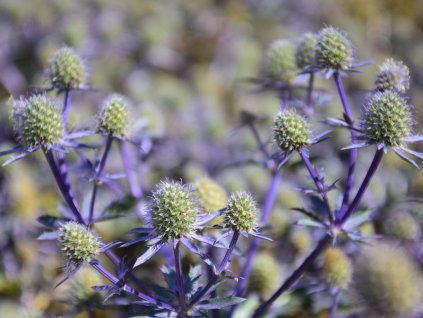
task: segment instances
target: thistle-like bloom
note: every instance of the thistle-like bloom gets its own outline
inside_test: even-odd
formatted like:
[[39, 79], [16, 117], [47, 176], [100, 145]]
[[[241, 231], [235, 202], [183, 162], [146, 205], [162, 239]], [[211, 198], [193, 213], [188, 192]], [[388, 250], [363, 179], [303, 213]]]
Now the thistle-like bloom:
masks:
[[353, 66], [354, 56], [354, 52], [353, 47], [345, 32], [331, 26], [329, 26], [320, 30], [317, 37], [317, 41], [315, 53], [316, 63], [320, 68], [325, 69], [346, 71]]
[[314, 66], [315, 62], [315, 52], [317, 41], [316, 35], [312, 33], [306, 33], [300, 40], [296, 47], [295, 58], [296, 56], [296, 63], [298, 68], [304, 70]]
[[114, 94], [106, 99], [98, 117], [97, 131], [104, 134], [116, 136], [123, 136], [127, 133], [129, 116], [128, 115], [128, 108], [126, 100], [120, 95]]
[[280, 267], [274, 257], [273, 257], [267, 253], [261, 252], [254, 259], [248, 281], [248, 289], [249, 291], [258, 293], [261, 297], [266, 297], [278, 287], [280, 278]]
[[224, 215], [224, 222], [226, 227], [234, 231], [244, 232], [248, 234], [252, 234], [256, 230], [257, 226], [257, 206], [255, 201], [249, 193], [242, 191], [234, 193], [229, 197], [227, 204], [226, 211]]
[[69, 222], [61, 226], [59, 230], [58, 238], [61, 249], [64, 254], [69, 262], [78, 267], [82, 262], [90, 262], [100, 251], [100, 243], [98, 239], [95, 235], [82, 225], [75, 222]]
[[358, 294], [361, 300], [370, 311], [381, 316], [390, 318], [407, 317], [411, 317], [418, 309], [421, 303], [422, 297], [420, 286], [420, 275], [407, 254], [400, 248], [385, 244], [380, 243], [374, 246], [365, 248], [355, 267], [355, 286]]
[[395, 91], [402, 94], [406, 92], [409, 88], [410, 82], [410, 73], [408, 67], [401, 61], [397, 61], [391, 58], [387, 58], [381, 66], [375, 82], [376, 90], [381, 92], [389, 90]]
[[265, 67], [266, 74], [272, 81], [277, 82], [281, 82], [289, 85], [294, 83], [297, 74], [297, 70], [294, 49], [289, 41], [285, 40], [277, 40], [270, 45], [268, 49], [266, 54]]
[[423, 135], [413, 135], [413, 131], [414, 121], [412, 111], [412, 106], [408, 104], [405, 99], [393, 91], [386, 91], [377, 93], [371, 96], [365, 107], [358, 129], [361, 134], [360, 139], [365, 141], [362, 143], [354, 144], [343, 149], [359, 148], [371, 145], [375, 145], [380, 149], [388, 150], [391, 147], [398, 156], [417, 167], [417, 164], [411, 159], [406, 156], [405, 152], [423, 159], [423, 154], [407, 148], [407, 142], [411, 143], [423, 140]]
[[54, 55], [50, 62], [49, 69], [50, 80], [51, 80], [53, 87], [62, 89], [67, 88], [79, 88], [84, 84], [86, 76], [86, 72], [84, 64], [82, 60], [72, 48], [66, 47], [61, 47]]
[[341, 249], [334, 247], [328, 247], [324, 253], [323, 258], [323, 266], [322, 271], [324, 279], [331, 286], [343, 289], [347, 288], [351, 282], [352, 278], [352, 267], [351, 263], [349, 259]]
[[197, 181], [192, 185], [193, 189], [197, 196], [200, 204], [204, 212], [211, 213], [225, 208], [227, 201], [227, 195], [225, 190], [218, 184], [209, 178], [204, 177]]

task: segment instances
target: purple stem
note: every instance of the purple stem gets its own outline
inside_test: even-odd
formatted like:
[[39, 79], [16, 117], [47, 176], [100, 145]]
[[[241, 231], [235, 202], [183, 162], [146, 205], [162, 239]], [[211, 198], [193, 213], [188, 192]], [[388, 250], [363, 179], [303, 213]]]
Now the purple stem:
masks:
[[248, 127], [249, 126], [254, 136], [256, 142], [260, 151], [261, 151], [264, 156], [266, 160], [269, 160], [271, 157], [270, 153], [267, 150], [265, 145], [262, 140], [254, 123], [249, 123]]
[[328, 318], [336, 318], [337, 310], [338, 306], [339, 296], [340, 292], [338, 291], [333, 294], [333, 295], [331, 308], [330, 313]]
[[224, 271], [228, 264], [230, 260], [233, 251], [235, 247], [240, 235], [240, 231], [235, 231], [233, 234], [230, 244], [216, 272], [217, 273], [212, 273], [212, 277], [210, 278], [208, 283], [191, 301], [188, 306], [188, 309], [192, 308], [193, 306], [203, 298], [214, 284], [218, 278], [222, 271]]
[[260, 305], [254, 313], [251, 318], [257, 318], [262, 317], [271, 305], [278, 297], [289, 289], [305, 272], [314, 262], [320, 254], [331, 241], [333, 239], [329, 235], [325, 235], [319, 242], [315, 248], [312, 252], [296, 270], [288, 277], [280, 288], [266, 301]]
[[134, 178], [132, 171], [132, 165], [131, 158], [128, 152], [127, 144], [121, 141], [120, 146], [120, 151], [123, 163], [123, 165], [125, 172], [127, 176], [128, 185], [132, 195], [136, 198], [141, 198], [142, 194], [142, 190], [141, 188]]
[[66, 129], [68, 124], [68, 116], [69, 108], [70, 92], [70, 88], [68, 87], [63, 91], [65, 92], [64, 99], [64, 103], [62, 113], [63, 122], [64, 126], [64, 129]]
[[307, 154], [304, 150], [300, 150], [299, 153], [310, 174], [314, 182], [319, 193], [321, 194], [325, 204], [330, 223], [332, 225], [334, 221], [334, 217], [327, 197], [326, 191], [325, 193], [326, 188], [322, 181], [322, 179], [315, 168], [311, 163]]
[[[144, 300], [161, 308], [172, 310], [174, 309], [170, 304], [160, 301], [151, 296], [145, 294], [136, 290], [135, 290], [131, 287], [126, 284], [122, 287], [124, 291]], [[119, 281], [117, 277], [116, 277], [101, 265], [97, 260], [93, 259], [90, 263], [90, 265], [94, 268], [101, 274], [110, 281], [115, 284]]]
[[177, 278], [178, 293], [180, 310], [183, 314], [184, 313], [186, 308], [185, 295], [183, 285], [184, 287], [183, 275], [181, 263], [180, 250], [180, 242], [178, 241], [174, 246], [174, 253], [175, 267]]
[[340, 215], [339, 218], [338, 225], [342, 225], [355, 211], [359, 204], [369, 184], [371, 179], [375, 173], [380, 163], [384, 153], [383, 147], [382, 149], [377, 149], [372, 162], [360, 187], [357, 193], [352, 202], [349, 206], [344, 215]]
[[307, 90], [306, 104], [308, 112], [311, 112], [312, 108], [312, 97], [314, 82], [314, 77], [315, 77], [313, 72], [312, 71], [309, 75], [309, 80]]
[[[346, 180], [343, 198], [341, 206], [338, 214], [341, 218], [348, 204], [353, 181], [353, 177], [356, 163], [357, 159], [357, 149], [351, 149], [349, 158], [348, 167], [347, 179]], [[338, 71], [334, 72], [334, 78], [338, 92], [340, 98], [342, 103], [345, 115], [350, 124], [353, 124], [353, 117], [346, 95], [342, 80]], [[357, 136], [357, 132], [352, 129], [351, 132], [351, 138], [353, 144], [356, 140]]]

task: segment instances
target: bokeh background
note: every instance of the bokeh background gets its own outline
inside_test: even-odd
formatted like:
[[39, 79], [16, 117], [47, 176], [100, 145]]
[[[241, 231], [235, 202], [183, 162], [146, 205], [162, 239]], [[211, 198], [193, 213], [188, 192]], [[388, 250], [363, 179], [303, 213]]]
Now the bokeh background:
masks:
[[[2, 150], [16, 145], [8, 98], [26, 94], [35, 87], [48, 87], [45, 69], [53, 53], [63, 45], [73, 46], [83, 58], [89, 70], [88, 86], [96, 90], [91, 92], [75, 92], [72, 96], [71, 126], [77, 128], [91, 127], [100, 102], [111, 91], [127, 95], [131, 100], [134, 127], [146, 125], [144, 129], [151, 136], [166, 137], [152, 159], [139, 167], [147, 190], [164, 176], [191, 182], [204, 175], [212, 177], [228, 190], [249, 189], [261, 203], [269, 180], [268, 173], [258, 165], [228, 166], [231, 162], [257, 157], [256, 146], [250, 132], [240, 127], [240, 111], [246, 110], [260, 116], [260, 131], [266, 141], [271, 142], [271, 118], [278, 111], [279, 101], [274, 91], [252, 93], [253, 86], [242, 79], [258, 76], [265, 49], [274, 39], [285, 38], [295, 43], [304, 32], [317, 32], [323, 25], [334, 25], [347, 31], [355, 46], [357, 60], [371, 60], [376, 63], [365, 67], [362, 74], [354, 74], [345, 80], [350, 99], [357, 115], [367, 91], [372, 90], [378, 63], [391, 56], [402, 60], [411, 70], [410, 101], [416, 106], [416, 121], [423, 119], [423, 0], [267, 0], [263, 1], [249, 0], [80, 0], [0, 0], [0, 146]], [[92, 293], [88, 287], [102, 282], [89, 269], [57, 289], [52, 288], [62, 274], [57, 268], [64, 263], [54, 244], [36, 241], [41, 229], [35, 218], [47, 213], [57, 215], [61, 200], [41, 155], [35, 155], [0, 170], [0, 317], [16, 317], [59, 316], [73, 310], [85, 293]], [[368, 225], [368, 231], [392, 235], [401, 240], [384, 222], [384, 215], [406, 210], [421, 228], [421, 200], [423, 187], [423, 174], [389, 155], [364, 201], [376, 210], [375, 222]], [[280, 273], [274, 273], [275, 280], [279, 280], [312, 246], [313, 234], [306, 230], [288, 225], [299, 217], [289, 208], [303, 204], [302, 197], [294, 188], [307, 183], [306, 171], [292, 164], [285, 175], [272, 220], [274, 235], [281, 239], [264, 249], [280, 262]], [[338, 150], [346, 143], [345, 133], [339, 132], [331, 145], [316, 149], [314, 155], [321, 156], [320, 166], [331, 181], [343, 176], [343, 157]], [[308, 317], [313, 313], [325, 316], [325, 300], [308, 299], [300, 293], [297, 298], [282, 299], [290, 305], [286, 317]], [[138, 222], [137, 211], [131, 211], [126, 219], [101, 223], [96, 230], [108, 240], [124, 237], [125, 231]], [[337, 116], [341, 114], [338, 98], [334, 95], [318, 112]], [[71, 182], [78, 183], [77, 195], [83, 200], [83, 194], [90, 184], [74, 169]], [[122, 166], [116, 150], [107, 166], [108, 172], [122, 172]], [[157, 276], [160, 259], [149, 264], [139, 276]], [[330, 93], [335, 93], [333, 84], [319, 77], [316, 86]], [[119, 317], [117, 311], [101, 310], [98, 317]], [[371, 154], [364, 149], [359, 163], [366, 167]], [[111, 202], [106, 189], [100, 200], [100, 208]], [[416, 125], [416, 131], [422, 133], [423, 125]], [[86, 317], [88, 313], [83, 312], [77, 317]]]

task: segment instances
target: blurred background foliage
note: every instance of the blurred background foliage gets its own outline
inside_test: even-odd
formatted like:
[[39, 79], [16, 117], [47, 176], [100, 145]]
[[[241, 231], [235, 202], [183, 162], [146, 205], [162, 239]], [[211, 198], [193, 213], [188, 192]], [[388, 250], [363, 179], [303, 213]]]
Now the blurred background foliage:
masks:
[[[269, 175], [263, 168], [253, 165], [234, 167], [227, 164], [242, 158], [257, 157], [255, 142], [249, 131], [240, 127], [240, 111], [246, 110], [263, 118], [259, 127], [264, 139], [270, 143], [271, 119], [280, 106], [275, 92], [251, 93], [253, 87], [242, 79], [259, 76], [263, 53], [269, 43], [276, 39], [285, 38], [295, 42], [305, 32], [315, 32], [325, 25], [334, 25], [346, 30], [355, 45], [357, 60], [373, 60], [375, 64], [365, 67], [363, 74], [353, 74], [345, 81], [356, 115], [368, 90], [373, 88], [378, 63], [391, 56], [403, 60], [412, 73], [410, 99], [416, 107], [416, 114], [423, 123], [423, 2], [418, 0], [265, 0], [120, 0], [0, 0], [0, 136], [1, 150], [15, 145], [8, 98], [28, 93], [32, 87], [45, 87], [49, 84], [44, 70], [54, 52], [63, 45], [73, 46], [87, 64], [90, 73], [88, 86], [97, 90], [90, 92], [73, 92], [70, 127], [79, 128], [91, 127], [100, 102], [108, 92], [119, 92], [131, 98], [134, 130], [145, 124], [149, 135], [166, 138], [153, 158], [139, 167], [147, 191], [164, 176], [192, 182], [206, 175], [214, 179], [228, 190], [249, 189], [261, 203], [269, 180]], [[42, 156], [38, 154], [0, 170], [0, 315], [4, 317], [27, 317], [75, 315], [81, 302], [96, 295], [87, 287], [102, 281], [89, 268], [59, 288], [52, 289], [61, 274], [59, 268], [63, 261], [52, 244], [35, 240], [40, 230], [35, 218], [45, 213], [56, 214], [62, 202]], [[420, 203], [403, 202], [408, 198], [420, 198], [423, 190], [423, 173], [416, 171], [389, 155], [383, 165], [384, 173], [378, 173], [364, 201], [377, 212], [373, 223], [365, 225], [366, 231], [392, 235], [399, 242], [410, 239], [407, 224], [401, 229], [391, 227], [399, 222], [384, 222], [387, 214], [409, 213], [420, 230], [422, 220]], [[313, 233], [307, 229], [290, 226], [299, 216], [289, 208], [303, 205], [301, 195], [293, 189], [307, 182], [305, 170], [293, 164], [286, 171], [272, 218], [272, 235], [278, 239], [272, 244], [264, 244], [262, 252], [279, 262], [280, 272], [274, 274], [277, 281], [305, 256], [313, 242]], [[346, 132], [336, 132], [332, 147], [323, 144], [312, 151], [330, 181], [343, 176], [343, 157], [339, 150], [346, 141]], [[311, 300], [300, 289], [282, 299], [279, 304], [288, 304], [284, 317], [326, 317], [327, 302]], [[124, 237], [124, 233], [137, 221], [138, 208], [124, 219], [100, 223], [97, 230], [107, 241]], [[74, 166], [71, 182], [78, 183], [77, 195], [81, 199], [90, 186]], [[148, 263], [138, 275], [158, 280], [160, 259]], [[340, 104], [336, 96], [321, 110], [322, 114], [340, 115]], [[122, 172], [122, 166], [116, 150], [107, 167], [107, 171]], [[319, 78], [316, 86], [334, 93], [332, 83]], [[105, 189], [98, 205], [100, 210], [110, 203], [110, 196]], [[359, 163], [366, 168], [371, 154], [364, 149]], [[97, 310], [100, 317], [117, 317], [116, 311]], [[267, 294], [266, 286], [259, 286], [251, 295], [262, 291]], [[419, 125], [416, 130], [422, 134], [423, 125]], [[187, 256], [185, 262], [198, 262]], [[77, 317], [86, 317], [87, 313], [83, 312]], [[357, 173], [360, 179], [364, 168]]]

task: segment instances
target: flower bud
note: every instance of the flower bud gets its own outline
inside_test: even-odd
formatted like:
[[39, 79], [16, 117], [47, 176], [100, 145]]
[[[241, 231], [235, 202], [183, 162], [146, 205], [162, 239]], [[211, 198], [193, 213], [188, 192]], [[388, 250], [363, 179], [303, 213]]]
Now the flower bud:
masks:
[[323, 258], [323, 268], [322, 268], [324, 280], [329, 284], [334, 287], [342, 288], [343, 289], [347, 288], [351, 281], [352, 277], [352, 266], [348, 258], [341, 249], [334, 247], [328, 247], [324, 253]]
[[357, 292], [362, 301], [371, 312], [387, 318], [411, 317], [419, 307], [421, 299], [421, 293], [419, 283], [419, 273], [406, 253], [400, 248], [385, 244], [379, 243], [377, 245], [365, 248], [358, 260], [354, 273], [355, 283]]
[[248, 287], [249, 291], [256, 292], [262, 297], [266, 297], [277, 288], [279, 284], [280, 272], [279, 265], [273, 257], [267, 253], [261, 252], [254, 258], [250, 274], [248, 281]]
[[290, 42], [285, 40], [277, 40], [271, 44], [267, 51], [266, 56], [265, 66], [266, 70], [266, 74], [274, 81], [278, 82], [278, 81], [282, 82], [286, 84], [292, 84], [296, 77], [297, 71], [294, 50]]
[[323, 68], [338, 70], [347, 70], [352, 66], [353, 60], [353, 49], [350, 41], [344, 32], [333, 27], [329, 26], [324, 28], [318, 33], [317, 39], [316, 52], [315, 50], [316, 63]]
[[382, 92], [387, 90], [391, 90], [395, 91], [399, 93], [405, 93], [409, 89], [410, 81], [410, 75], [408, 67], [401, 61], [396, 61], [391, 58], [387, 58], [380, 68], [380, 69], [375, 81], [376, 89], [377, 90]]
[[361, 127], [366, 138], [369, 143], [378, 144], [395, 147], [402, 144], [402, 139], [410, 136], [412, 132], [413, 119], [411, 111], [411, 108], [403, 98], [393, 91], [386, 91], [381, 93], [377, 93], [371, 97], [364, 111], [361, 123]]
[[317, 42], [316, 34], [310, 33], [306, 33], [300, 40], [296, 48], [296, 63], [299, 69], [306, 69], [314, 65], [315, 61], [315, 50]]
[[75, 222], [66, 222], [59, 230], [59, 243], [62, 251], [70, 262], [75, 265], [78, 265], [85, 261], [85, 262], [89, 262], [99, 252], [100, 246], [99, 241], [96, 236], [82, 225]]
[[215, 212], [222, 209], [226, 206], [227, 199], [227, 195], [225, 190], [218, 184], [212, 180], [208, 178], [204, 177], [193, 184], [193, 189], [197, 195], [199, 200], [200, 205], [203, 211], [209, 213]]
[[248, 233], [252, 233], [255, 229], [257, 225], [257, 208], [256, 203], [252, 197], [248, 192], [240, 191], [232, 194], [229, 198], [227, 203], [226, 212], [224, 215], [224, 221], [226, 226], [234, 231], [243, 231]]
[[116, 94], [111, 96], [105, 101], [99, 116], [97, 128], [97, 131], [106, 134], [110, 134], [116, 136], [124, 136], [127, 131], [128, 125], [128, 119], [127, 104], [124, 98]]
[[286, 152], [297, 151], [304, 147], [310, 146], [312, 139], [311, 141], [312, 133], [309, 124], [307, 120], [291, 110], [286, 110], [281, 112], [275, 117], [274, 122], [273, 129], [274, 139], [276, 143], [282, 151]]
[[80, 87], [84, 83], [86, 75], [85, 67], [81, 59], [72, 48], [67, 47], [63, 47], [56, 52], [51, 61], [49, 67], [50, 79], [54, 87], [69, 88], [76, 88]]
[[189, 236], [195, 229], [196, 218], [198, 207], [193, 193], [188, 187], [178, 182], [168, 181], [162, 181], [156, 188], [153, 194], [153, 202], [151, 208], [151, 212], [152, 224], [158, 235], [162, 236], [164, 240], [168, 241]]
[[51, 99], [44, 95], [35, 95], [26, 99], [15, 101], [13, 101], [13, 113], [16, 123], [16, 127], [15, 128], [23, 145], [27, 147], [41, 146], [48, 148], [55, 144], [59, 143], [63, 137], [63, 125], [62, 118], [60, 113]]

